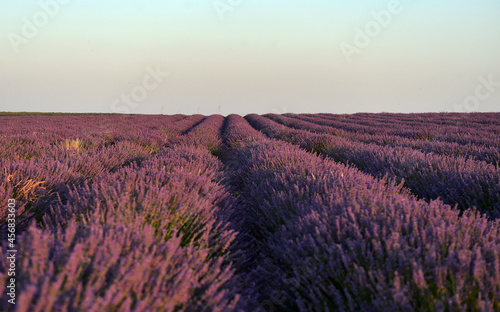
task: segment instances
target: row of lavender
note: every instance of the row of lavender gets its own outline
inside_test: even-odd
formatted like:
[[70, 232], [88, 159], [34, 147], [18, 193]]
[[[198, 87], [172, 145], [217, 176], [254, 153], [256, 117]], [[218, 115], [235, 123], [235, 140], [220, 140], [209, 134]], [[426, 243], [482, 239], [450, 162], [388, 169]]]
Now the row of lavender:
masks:
[[[422, 114], [358, 114], [352, 115], [352, 120], [359, 124], [359, 120], [365, 122], [365, 124], [370, 125], [372, 121], [376, 120], [380, 122], [403, 126], [407, 125], [412, 126], [435, 125], [443, 126], [444, 125], [453, 126], [457, 131], [460, 127], [463, 132], [469, 132], [469, 128], [485, 130], [494, 133], [499, 134], [500, 124], [498, 119], [499, 115], [498, 113], [479, 113], [471, 114], [449, 113], [426, 113]], [[333, 116], [330, 114], [322, 114], [325, 116]]]
[[[483, 161], [497, 165], [500, 161], [500, 148], [498, 142], [498, 136], [490, 133], [488, 136], [481, 138], [475, 137], [475, 142], [463, 142], [463, 137], [454, 141], [452, 138], [441, 139], [432, 134], [432, 130], [429, 130], [429, 125], [425, 124], [425, 130], [413, 138], [408, 138], [403, 134], [409, 130], [414, 131], [414, 128], [407, 125], [398, 125], [395, 131], [393, 125], [386, 123], [377, 124], [373, 126], [374, 131], [380, 131], [385, 133], [374, 134], [368, 133], [359, 129], [359, 124], [347, 126], [343, 126], [329, 119], [315, 116], [311, 117], [304, 115], [287, 114], [286, 116], [281, 116], [270, 114], [267, 117], [292, 127], [311, 131], [317, 133], [325, 133], [343, 137], [344, 138], [365, 143], [374, 143], [378, 145], [397, 147], [406, 147], [419, 150], [425, 153], [432, 153], [456, 157], [457, 156]], [[447, 130], [440, 126], [435, 125], [430, 127], [439, 129], [439, 133], [445, 133], [449, 136]], [[389, 130], [398, 134], [388, 134]], [[479, 139], [482, 143], [477, 143]], [[484, 141], [488, 142], [483, 145]]]
[[[342, 163], [351, 164], [363, 171], [381, 179], [386, 178], [395, 179], [399, 182], [404, 182], [405, 187], [409, 188], [413, 194], [429, 200], [440, 198], [447, 204], [456, 205], [462, 210], [472, 207], [476, 207], [482, 212], [493, 218], [500, 218], [500, 168], [491, 164], [460, 156], [455, 157], [425, 153], [407, 147], [391, 146], [382, 146], [354, 141], [313, 129], [314, 124], [292, 118], [276, 115], [270, 115], [266, 118], [262, 116], [252, 114], [245, 117], [253, 126], [271, 136], [299, 145], [308, 150], [322, 154]], [[291, 128], [284, 125], [290, 125], [295, 128]], [[316, 134], [310, 131], [321, 132]]]
[[[90, 127], [82, 126], [92, 138], [77, 148], [62, 148], [83, 135], [62, 133], [53, 145], [73, 160], [79, 155], [98, 167], [99, 158], [90, 156], [94, 150], [115, 147], [126, 142], [146, 151], [141, 157], [119, 157], [123, 162], [89, 175], [79, 172], [79, 178], [62, 182], [60, 189], [51, 188], [50, 201], [34, 200], [43, 210], [39, 217], [39, 225], [31, 224], [20, 239], [19, 300], [17, 311], [233, 311], [354, 311], [470, 310], [491, 311], [500, 310], [500, 221], [491, 220], [465, 209], [463, 214], [440, 201], [420, 201], [394, 181], [386, 182], [356, 169], [312, 154], [294, 145], [268, 138], [238, 115], [224, 117], [215, 115], [207, 118], [200, 116], [133, 117], [136, 121], [116, 116], [116, 126], [98, 130], [90, 119]], [[330, 135], [291, 129], [262, 116], [248, 115], [247, 120], [268, 135], [302, 145]], [[14, 153], [9, 161], [43, 163], [43, 158], [26, 159]], [[74, 121], [51, 132], [77, 128]], [[0, 262], [0, 283], [5, 282], [5, 268]], [[32, 174], [19, 170], [26, 179]], [[75, 161], [68, 161], [67, 167], [71, 168]]]
[[[17, 217], [21, 225], [35, 216], [43, 215], [46, 207], [60, 196], [64, 196], [67, 185], [80, 183], [87, 179], [91, 179], [103, 173], [116, 170], [134, 161], [139, 161], [153, 155], [161, 149], [179, 140], [182, 133], [204, 118], [200, 115], [187, 116], [168, 116], [156, 117], [134, 116], [126, 117], [104, 116], [43, 116], [1, 117], [0, 148], [0, 201], [5, 202], [11, 196], [18, 200]], [[6, 209], [3, 205], [0, 209], [0, 229], [5, 230]]]
[[[355, 125], [363, 125], [373, 127], [383, 127], [389, 125], [407, 127], [416, 127], [425, 130], [423, 127], [450, 126], [456, 130], [459, 126], [464, 133], [470, 130], [477, 130], [479, 126], [483, 130], [498, 133], [498, 128], [500, 125], [498, 119], [498, 113], [486, 113], [466, 114], [442, 113], [406, 114], [381, 114], [359, 113], [358, 114], [348, 115], [318, 114], [304, 114], [304, 116], [320, 117], [324, 117], [331, 120], [342, 121], [348, 124]], [[371, 131], [377, 130], [373, 128]]]
[[455, 141], [462, 144], [469, 143], [493, 145], [498, 146], [499, 141], [495, 134], [499, 133], [499, 126], [498, 118], [500, 114], [496, 113], [488, 114], [460, 114], [460, 116], [466, 117], [455, 121], [449, 120], [441, 114], [428, 114], [424, 116], [419, 116], [415, 114], [404, 116], [381, 117], [377, 114], [361, 116], [352, 115], [346, 118], [339, 115], [323, 114], [319, 114], [315, 115], [305, 114], [304, 117], [322, 118], [330, 121], [333, 126], [351, 131], [355, 131], [359, 133], [396, 135], [416, 139], [422, 138], [443, 141]]
[[[232, 204], [232, 196], [220, 185], [223, 175], [223, 165], [208, 151], [220, 142], [219, 133], [223, 120], [223, 116], [191, 116], [184, 118], [152, 118], [138, 117], [131, 120], [116, 120], [123, 123], [110, 133], [112, 144], [99, 133], [81, 139], [82, 145], [66, 147], [64, 142], [82, 137], [82, 128], [91, 131], [95, 121], [92, 117], [85, 119], [91, 124], [61, 123], [68, 128], [55, 130], [46, 124], [37, 124], [37, 130], [48, 131], [45, 140], [37, 141], [39, 154], [29, 160], [12, 151], [10, 159], [4, 157], [6, 178], [2, 181], [7, 187], [2, 195], [15, 198], [27, 208], [27, 203], [34, 202], [38, 204], [38, 224], [30, 222], [26, 229], [18, 229], [16, 280], [17, 288], [17, 305], [13, 306], [8, 303], [3, 292], [0, 310], [31, 311], [199, 311], [209, 309], [215, 311], [233, 310], [239, 296], [226, 286], [233, 274], [226, 256], [228, 248], [235, 235], [228, 227], [223, 211]], [[9, 133], [11, 148], [20, 147], [16, 152], [29, 150], [24, 136], [33, 130], [28, 128], [17, 136]], [[25, 182], [37, 177], [46, 178], [48, 182], [40, 188], [49, 190], [42, 195], [32, 188], [28, 190]], [[86, 162], [93, 166], [106, 166], [93, 174], [83, 174], [79, 165]], [[3, 260], [0, 264], [0, 288], [5, 289], [7, 278], [6, 264]], [[59, 162], [60, 172], [47, 172], [44, 163]], [[56, 194], [57, 200], [40, 202], [48, 197], [49, 193]], [[111, 165], [106, 163], [106, 154], [116, 161]], [[3, 244], [0, 258], [6, 259], [6, 248]], [[156, 149], [151, 150], [141, 146], [145, 141]], [[24, 186], [27, 198], [23, 197], [19, 184]], [[55, 188], [51, 179], [58, 180], [59, 188]], [[12, 176], [17, 176], [19, 183], [12, 182]], [[140, 158], [135, 155], [139, 151], [143, 151]], [[30, 212], [25, 209], [20, 217]]]
[[[316, 156], [288, 143], [265, 138], [241, 117], [232, 115], [227, 118], [226, 132], [227, 152], [225, 157], [233, 190], [240, 195], [229, 219], [239, 232], [233, 245], [233, 258], [239, 282], [247, 286], [240, 301], [244, 311], [447, 311], [464, 310], [495, 311], [500, 309], [500, 220], [492, 221], [468, 209], [463, 214], [440, 201], [425, 202], [410, 195], [399, 185], [378, 180], [353, 168]], [[260, 116], [245, 116], [255, 124]]]

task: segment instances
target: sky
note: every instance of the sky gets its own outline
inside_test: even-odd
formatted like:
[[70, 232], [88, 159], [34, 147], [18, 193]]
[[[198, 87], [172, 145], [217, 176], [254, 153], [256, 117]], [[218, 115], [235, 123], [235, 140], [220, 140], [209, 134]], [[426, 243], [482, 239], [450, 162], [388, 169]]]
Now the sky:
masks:
[[88, 112], [146, 114], [232, 114], [264, 113], [449, 112], [500, 112], [500, 0], [463, 1], [397, 0], [384, 1], [286, 0], [267, 1], [259, 0], [130, 0], [84, 1], [70, 0], [14, 1], [0, 0], [0, 111], [59, 112]]

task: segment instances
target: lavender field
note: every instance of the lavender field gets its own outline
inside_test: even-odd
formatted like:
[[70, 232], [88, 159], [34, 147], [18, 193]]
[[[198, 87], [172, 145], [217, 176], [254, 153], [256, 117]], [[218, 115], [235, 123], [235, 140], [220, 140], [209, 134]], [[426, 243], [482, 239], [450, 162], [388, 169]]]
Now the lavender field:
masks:
[[[216, 115], [0, 115], [0, 290], [0, 311], [419, 311], [500, 311], [500, 113], [476, 113], [376, 114], [363, 113], [351, 115], [318, 114]], [[8, 302], [11, 276], [10, 244], [15, 244], [15, 305]], [[10, 240], [12, 212], [7, 208], [15, 200], [15, 239]]]

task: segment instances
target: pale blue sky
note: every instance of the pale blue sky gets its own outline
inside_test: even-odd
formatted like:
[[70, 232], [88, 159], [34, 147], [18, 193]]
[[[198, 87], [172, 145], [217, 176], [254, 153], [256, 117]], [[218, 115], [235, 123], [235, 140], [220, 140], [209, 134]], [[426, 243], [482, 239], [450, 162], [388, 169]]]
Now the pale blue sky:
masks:
[[[174, 113], [220, 113], [313, 112], [349, 113], [360, 112], [500, 111], [500, 0], [459, 1], [323, 1], [202, 0], [150, 1], [129, 0], [89, 1], [12, 1], [0, 0], [0, 111]], [[356, 45], [355, 35], [366, 36], [364, 44]], [[46, 13], [42, 4], [48, 4], [54, 11]], [[345, 47], [351, 47], [355, 53], [345, 53]]]

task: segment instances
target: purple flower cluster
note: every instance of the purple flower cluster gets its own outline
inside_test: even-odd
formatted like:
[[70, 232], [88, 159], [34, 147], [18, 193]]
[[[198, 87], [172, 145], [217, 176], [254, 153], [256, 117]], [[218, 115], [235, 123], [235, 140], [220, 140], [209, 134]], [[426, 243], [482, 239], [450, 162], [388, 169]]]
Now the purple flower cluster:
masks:
[[[315, 134], [308, 131], [286, 127], [272, 120], [287, 121], [286, 117], [275, 115], [268, 119], [262, 116], [254, 115], [249, 115], [245, 117], [254, 125], [271, 136], [299, 145], [305, 149], [325, 155], [336, 161], [353, 165], [363, 171], [379, 178], [388, 177], [404, 183], [405, 187], [409, 188], [413, 194], [426, 199], [442, 199], [446, 204], [457, 205], [461, 210], [476, 206], [482, 213], [486, 213], [493, 218], [500, 218], [500, 167], [459, 156], [455, 157], [424, 153], [420, 151], [405, 147], [382, 146], [353, 141], [338, 136], [327, 134]], [[308, 122], [290, 118], [295, 125]]]
[[[407, 194], [397, 185], [380, 181], [355, 169], [315, 156], [284, 142], [264, 140], [250, 144], [235, 152], [234, 176], [240, 181], [242, 224], [246, 225], [241, 231], [258, 242], [257, 248], [248, 251], [249, 262], [245, 276], [245, 283], [254, 287], [246, 293], [243, 301], [249, 304], [247, 310], [356, 311], [478, 310], [491, 311], [500, 309], [500, 221], [493, 222], [469, 210], [462, 214], [439, 201], [425, 202]], [[246, 117], [257, 122], [255, 115]], [[255, 135], [248, 130], [248, 136]]]
[[[32, 224], [24, 234], [19, 244], [18, 258], [23, 260], [18, 264], [19, 304], [18, 311], [33, 311], [38, 307], [43, 307], [43, 311], [81, 310], [98, 311], [118, 310], [123, 311], [191, 311], [202, 310], [207, 306], [216, 311], [231, 310], [238, 298], [224, 286], [233, 274], [223, 257], [234, 235], [221, 220], [217, 211], [230, 203], [229, 194], [215, 181], [221, 173], [222, 164], [207, 152], [193, 147], [178, 147], [163, 151], [138, 165], [134, 164], [112, 172], [100, 175], [91, 182], [71, 189], [65, 203], [51, 206], [51, 213], [44, 217], [45, 231]], [[0, 279], [5, 281], [5, 273]]]
[[[35, 215], [40, 216], [44, 214], [47, 206], [59, 196], [64, 196], [68, 185], [77, 184], [106, 172], [116, 170], [135, 161], [140, 161], [156, 153], [162, 148], [168, 147], [181, 137], [183, 132], [205, 117], [200, 115], [186, 116], [132, 116], [100, 115], [92, 116], [81, 115], [77, 116], [46, 116], [0, 117], [1, 126], [0, 131], [0, 164], [2, 169], [0, 173], [0, 199], [16, 198], [18, 202], [18, 221], [23, 224]], [[4, 233], [5, 228], [6, 206], [2, 205], [0, 209], [0, 233]]]
[[[308, 118], [321, 119], [328, 121], [327, 125], [340, 129], [361, 133], [394, 135], [417, 140], [427, 140], [449, 142], [454, 142], [462, 144], [473, 144], [483, 146], [500, 147], [500, 139], [498, 136], [500, 130], [498, 122], [499, 113], [479, 114], [429, 114], [394, 114], [384, 117], [379, 114], [367, 114], [364, 118], [353, 115], [333, 115], [329, 114], [305, 115], [300, 117]], [[287, 116], [293, 116], [293, 114], [287, 114]]]
[[220, 147], [222, 142], [220, 136], [222, 129], [224, 121], [224, 117], [221, 115], [212, 115], [205, 118], [198, 124], [187, 131], [185, 136], [180, 139], [179, 144], [198, 147], [207, 149], [212, 152], [216, 152]]
[[[446, 132], [449, 136], [450, 131], [442, 128], [425, 119], [426, 128], [414, 135], [416, 139], [411, 139], [401, 135], [401, 132], [394, 131], [394, 126], [398, 129], [402, 129], [406, 128], [415, 129], [415, 125], [411, 126], [407, 124], [395, 123], [389, 119], [379, 122], [374, 122], [372, 117], [365, 121], [356, 119], [357, 124], [347, 126], [352, 131], [343, 131], [335, 126], [340, 124], [326, 118], [316, 115], [300, 115], [288, 114], [285, 116], [278, 116], [279, 120], [273, 119], [295, 128], [296, 121], [285, 117], [292, 117], [307, 122], [297, 128], [306, 129], [318, 133], [331, 133], [349, 139], [366, 143], [374, 143], [380, 145], [385, 145], [407, 147], [419, 150], [426, 153], [433, 153], [441, 155], [456, 156], [461, 156], [494, 164], [500, 163], [500, 148], [490, 145], [495, 145], [491, 142], [497, 136], [487, 133], [483, 138], [490, 141], [488, 145], [481, 144], [452, 142], [448, 137], [447, 141], [432, 133], [429, 128], [438, 128], [440, 133]], [[360, 126], [360, 124], [371, 126], [367, 128], [353, 130], [352, 127]], [[491, 125], [485, 129], [495, 132], [494, 127]], [[458, 131], [455, 124], [455, 128], [451, 127], [452, 132]], [[423, 123], [423, 120], [416, 125], [421, 127]], [[333, 128], [318, 127], [320, 126], [330, 126]], [[475, 126], [485, 128], [484, 126], [480, 126], [476, 124]], [[275, 116], [267, 115], [272, 118], [276, 118]], [[373, 134], [369, 133], [375, 131], [378, 133]]]
[[[18, 221], [25, 225], [17, 228], [20, 235], [18, 246], [17, 283], [18, 304], [15, 311], [192, 311], [209, 309], [215, 311], [233, 310], [239, 296], [225, 286], [232, 275], [231, 264], [224, 258], [235, 234], [228, 228], [222, 212], [232, 201], [230, 194], [219, 183], [223, 175], [223, 164], [206, 150], [178, 144], [184, 133], [206, 118], [202, 115], [179, 118], [172, 116], [153, 117], [135, 116], [121, 120], [114, 116], [107, 116], [109, 132], [89, 133], [104, 116], [82, 118], [89, 124], [77, 124], [68, 116], [70, 123], [65, 124], [62, 116], [50, 116], [31, 123], [33, 128], [47, 135], [40, 140], [31, 139], [31, 128], [21, 130], [18, 136], [13, 133], [2, 137], [14, 151], [6, 151], [11, 157], [2, 158], [2, 199], [17, 198]], [[0, 264], [0, 288], [4, 289], [6, 278], [6, 264], [3, 260]], [[218, 129], [203, 128], [216, 134], [212, 141], [219, 139]], [[11, 308], [2, 297], [0, 310]], [[25, 153], [31, 149], [38, 151], [28, 159]], [[5, 227], [6, 212], [2, 211], [2, 226]], [[1, 257], [6, 259], [5, 248], [1, 248]], [[60, 122], [64, 127], [52, 128]], [[33, 222], [35, 216], [39, 224]]]
[[[0, 202], [15, 198], [17, 222], [16, 307], [9, 304], [5, 296], [8, 263], [0, 260], [0, 311], [500, 311], [500, 169], [498, 162], [500, 124], [497, 114], [372, 114], [339, 115], [323, 114], [248, 115], [244, 117], [235, 114], [227, 116], [46, 115], [34, 116], [0, 116]], [[7, 205], [3, 203], [0, 209], [0, 235], [6, 236]], [[0, 240], [0, 259], [6, 259], [6, 239]]]

